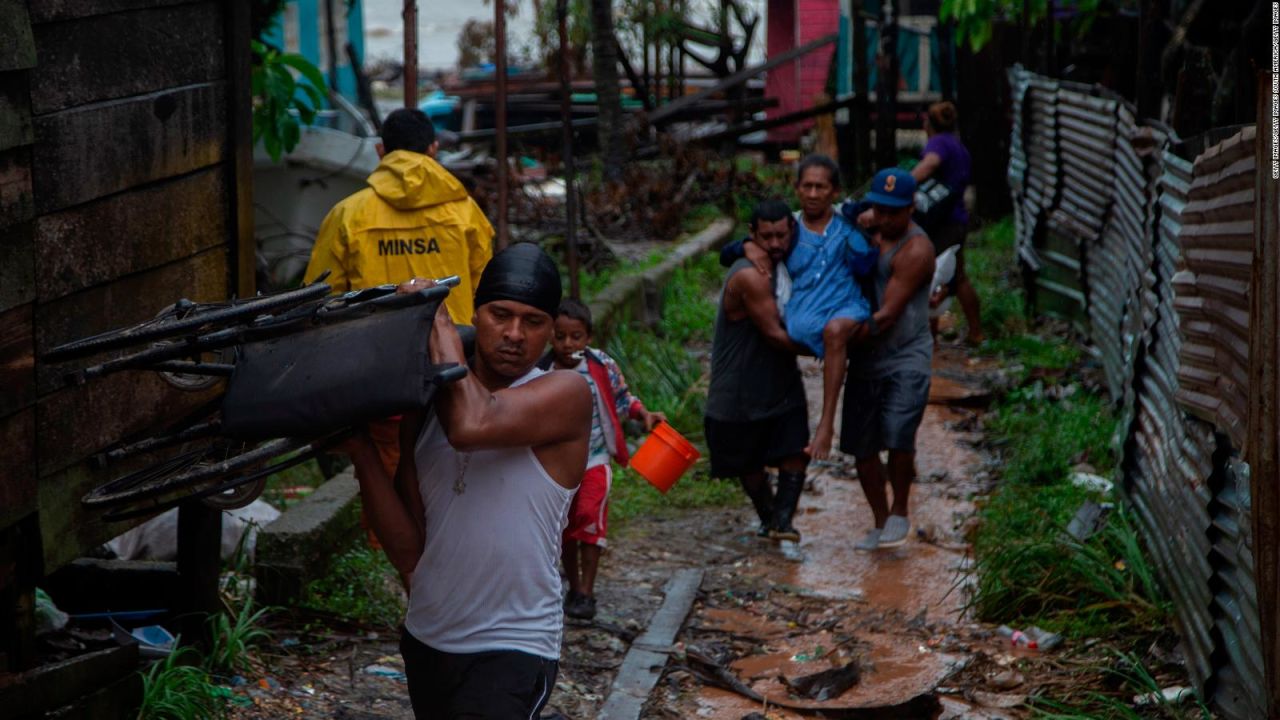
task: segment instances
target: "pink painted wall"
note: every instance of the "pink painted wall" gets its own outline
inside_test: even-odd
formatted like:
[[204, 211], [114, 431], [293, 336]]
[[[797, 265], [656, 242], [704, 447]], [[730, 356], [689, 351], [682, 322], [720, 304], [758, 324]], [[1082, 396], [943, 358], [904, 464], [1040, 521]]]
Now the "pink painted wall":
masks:
[[[767, 53], [770, 57], [837, 31], [839, 22], [839, 0], [767, 0]], [[831, 59], [836, 47], [832, 44], [808, 54], [799, 59], [769, 71], [766, 80], [765, 95], [779, 100], [779, 106], [766, 112], [769, 118], [776, 117], [807, 108], [814, 104], [815, 97], [825, 89]], [[812, 120], [774, 129], [769, 131], [769, 140], [777, 142], [795, 142], [812, 124]]]

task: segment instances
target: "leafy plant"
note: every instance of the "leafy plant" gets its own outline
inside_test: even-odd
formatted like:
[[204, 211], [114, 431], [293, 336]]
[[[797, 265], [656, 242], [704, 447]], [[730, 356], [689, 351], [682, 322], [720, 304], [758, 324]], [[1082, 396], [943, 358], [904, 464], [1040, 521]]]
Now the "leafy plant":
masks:
[[228, 674], [251, 671], [251, 651], [252, 646], [270, 637], [270, 633], [260, 626], [261, 619], [268, 612], [268, 608], [254, 610], [252, 596], [247, 596], [238, 610], [233, 613], [219, 613], [210, 618], [211, 630], [211, 646], [204, 664], [211, 673]]
[[325, 102], [326, 84], [323, 76], [313, 64], [301, 55], [282, 52], [257, 40], [252, 40], [251, 46], [254, 57], [251, 81], [253, 100], [253, 143], [261, 142], [273, 161], [278, 161], [283, 153], [291, 151], [301, 139], [301, 124], [311, 125]]
[[225, 717], [224, 703], [215, 694], [207, 671], [198, 664], [190, 664], [185, 660], [189, 656], [196, 659], [197, 653], [189, 647], [180, 647], [162, 660], [156, 662], [142, 675], [143, 685], [143, 697], [137, 720], [210, 720]]
[[405, 611], [404, 596], [398, 589], [398, 576], [383, 552], [370, 548], [362, 536], [338, 558], [329, 574], [309, 584], [304, 604], [367, 624], [395, 628], [403, 619]]
[[1034, 717], [1040, 720], [1146, 720], [1150, 718], [1162, 718], [1170, 720], [1209, 720], [1213, 717], [1197, 694], [1191, 708], [1165, 699], [1162, 694], [1162, 684], [1136, 654], [1112, 650], [1112, 663], [1102, 669], [1102, 674], [1120, 683], [1119, 691], [1125, 696], [1141, 695], [1153, 698], [1141, 712], [1134, 709], [1124, 699], [1093, 690], [1067, 700], [1034, 697], [1031, 702]]

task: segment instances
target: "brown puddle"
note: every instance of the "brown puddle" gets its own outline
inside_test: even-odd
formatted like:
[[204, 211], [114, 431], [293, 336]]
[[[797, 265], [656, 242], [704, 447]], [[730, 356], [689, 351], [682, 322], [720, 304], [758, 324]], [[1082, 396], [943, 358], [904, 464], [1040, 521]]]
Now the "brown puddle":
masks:
[[[948, 428], [947, 423], [963, 419], [971, 413], [942, 404], [929, 404], [917, 439], [917, 482], [913, 485], [911, 503], [912, 536], [905, 545], [868, 554], [855, 551], [852, 545], [873, 523], [850, 458], [845, 465], [810, 466], [819, 492], [804, 494], [796, 523], [803, 537], [798, 549], [801, 562], [788, 562], [779, 548], [762, 544], [742, 571], [766, 577], [774, 587], [784, 586], [807, 597], [827, 598], [831, 603], [861, 598], [835, 628], [800, 635], [779, 620], [759, 616], [750, 603], [740, 608], [701, 608], [692, 623], [761, 639], [763, 652], [735, 660], [730, 668], [746, 685], [769, 698], [788, 699], [787, 689], [777, 677], [812, 674], [857, 658], [863, 667], [862, 680], [838, 698], [825, 702], [826, 708], [888, 706], [931, 691], [951, 673], [959, 658], [932, 650], [915, 635], [891, 625], [924, 613], [930, 622], [958, 622], [964, 597], [954, 586], [965, 554], [954, 529], [974, 511], [970, 501], [952, 498], [948, 492], [980, 458], [960, 441], [966, 436]], [[702, 686], [691, 709], [701, 718], [736, 720], [751, 712], [763, 712], [761, 705], [728, 691]], [[808, 368], [806, 375], [811, 414], [815, 419], [819, 406], [820, 379]], [[963, 395], [968, 389], [935, 374], [934, 383], [945, 394]], [[916, 537], [915, 528], [924, 528], [931, 537], [944, 537], [955, 542], [931, 544]], [[769, 718], [799, 718], [803, 715], [769, 706]], [[852, 636], [855, 640], [833, 650], [835, 644]]]

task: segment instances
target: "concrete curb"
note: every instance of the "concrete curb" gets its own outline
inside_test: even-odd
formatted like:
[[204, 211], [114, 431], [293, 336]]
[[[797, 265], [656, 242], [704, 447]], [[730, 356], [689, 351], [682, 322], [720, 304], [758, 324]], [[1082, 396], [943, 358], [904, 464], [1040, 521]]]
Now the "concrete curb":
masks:
[[257, 583], [256, 596], [263, 604], [276, 605], [289, 604], [300, 600], [308, 583], [326, 574], [341, 548], [345, 548], [359, 533], [358, 484], [350, 468], [330, 479], [297, 504], [289, 508], [276, 520], [261, 530], [257, 538], [255, 572]]

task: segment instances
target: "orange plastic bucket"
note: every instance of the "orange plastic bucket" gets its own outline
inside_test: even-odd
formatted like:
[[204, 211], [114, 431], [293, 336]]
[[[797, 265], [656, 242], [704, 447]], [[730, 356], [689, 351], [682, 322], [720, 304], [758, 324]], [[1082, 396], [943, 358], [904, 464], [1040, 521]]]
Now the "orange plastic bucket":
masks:
[[631, 458], [630, 466], [664, 495], [674, 484], [694, 463], [700, 456], [698, 450], [666, 422], [660, 422]]

